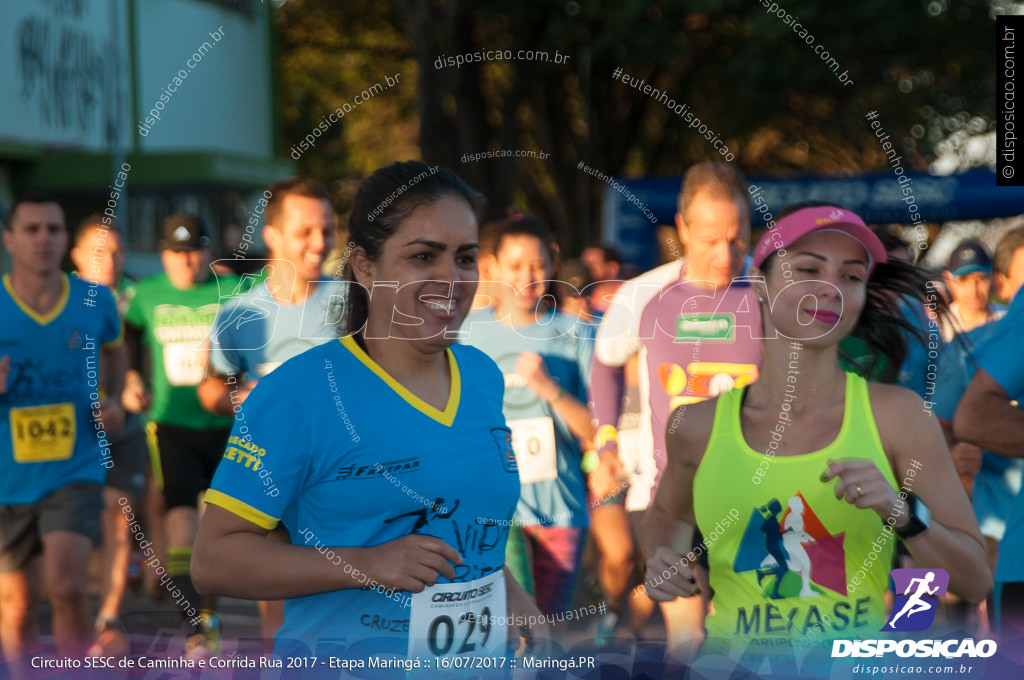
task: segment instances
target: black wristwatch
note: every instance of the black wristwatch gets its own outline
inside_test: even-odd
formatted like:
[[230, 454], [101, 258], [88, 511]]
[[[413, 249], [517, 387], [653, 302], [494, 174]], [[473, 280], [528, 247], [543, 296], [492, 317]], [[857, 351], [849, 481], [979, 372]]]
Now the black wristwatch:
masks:
[[894, 528], [896, 535], [900, 538], [904, 540], [914, 537], [928, 529], [930, 522], [930, 512], [927, 506], [913, 493], [907, 493], [907, 505], [909, 508], [909, 521], [903, 528]]

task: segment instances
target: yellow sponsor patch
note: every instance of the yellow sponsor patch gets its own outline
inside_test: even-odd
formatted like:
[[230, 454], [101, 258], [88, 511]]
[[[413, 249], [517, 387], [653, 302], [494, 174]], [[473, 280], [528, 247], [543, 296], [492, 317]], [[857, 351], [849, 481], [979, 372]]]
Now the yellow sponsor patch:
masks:
[[265, 449], [258, 447], [252, 442], [236, 436], [232, 435], [229, 439], [223, 458], [243, 465], [247, 468], [254, 470], [259, 470], [263, 463], [258, 459], [266, 454]]

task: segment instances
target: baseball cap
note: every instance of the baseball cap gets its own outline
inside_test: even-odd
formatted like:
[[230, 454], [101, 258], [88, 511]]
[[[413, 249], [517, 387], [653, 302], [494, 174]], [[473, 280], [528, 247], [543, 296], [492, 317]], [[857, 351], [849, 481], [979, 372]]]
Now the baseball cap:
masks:
[[868, 270], [869, 276], [876, 264], [887, 261], [886, 251], [877, 235], [867, 227], [861, 218], [853, 212], [832, 206], [816, 206], [801, 209], [776, 221], [774, 226], [764, 233], [754, 251], [753, 264], [759, 267], [769, 255], [778, 250], [785, 249], [804, 236], [813, 232], [825, 230], [837, 231], [852, 237], [864, 246], [869, 255]]
[[196, 217], [183, 213], [177, 213], [171, 215], [164, 220], [162, 228], [162, 236], [159, 245], [162, 250], [183, 251], [200, 249], [209, 243], [207, 231], [203, 223]]
[[993, 263], [983, 243], [976, 239], [968, 239], [959, 245], [952, 253], [947, 268], [953, 276], [960, 277], [978, 271], [989, 273], [993, 270]]

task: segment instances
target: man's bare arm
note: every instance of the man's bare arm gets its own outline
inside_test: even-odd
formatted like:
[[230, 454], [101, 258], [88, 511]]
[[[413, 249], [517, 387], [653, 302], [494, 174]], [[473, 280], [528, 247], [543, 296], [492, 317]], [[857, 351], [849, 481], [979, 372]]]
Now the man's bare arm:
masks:
[[995, 379], [979, 367], [959, 404], [953, 420], [954, 434], [958, 440], [969, 442], [985, 450], [1002, 455], [1019, 458], [1024, 457], [1024, 411], [1011, 403], [1011, 399]]

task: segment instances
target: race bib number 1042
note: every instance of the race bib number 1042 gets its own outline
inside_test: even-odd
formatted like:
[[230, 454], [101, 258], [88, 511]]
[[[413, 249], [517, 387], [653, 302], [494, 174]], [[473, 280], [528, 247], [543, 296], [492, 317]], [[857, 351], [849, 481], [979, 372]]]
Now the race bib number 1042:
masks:
[[14, 461], [20, 463], [33, 463], [66, 460], [72, 456], [76, 439], [76, 417], [73, 403], [59, 403], [36, 406], [10, 408], [10, 423]]

